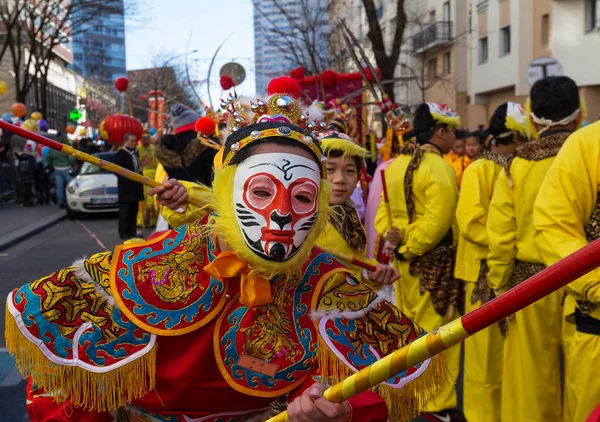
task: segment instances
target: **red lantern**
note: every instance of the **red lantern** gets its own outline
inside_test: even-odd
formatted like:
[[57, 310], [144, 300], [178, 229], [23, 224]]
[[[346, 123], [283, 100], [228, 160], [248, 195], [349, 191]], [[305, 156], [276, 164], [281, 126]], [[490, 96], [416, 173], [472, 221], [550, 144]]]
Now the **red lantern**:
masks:
[[148, 98], [147, 95], [143, 94], [141, 95], [140, 96], [140, 100], [145, 101], [147, 101]]
[[12, 111], [14, 115], [20, 118], [24, 117], [26, 114], [27, 110], [26, 106], [22, 103], [14, 103], [12, 107]]
[[124, 136], [129, 133], [134, 134], [139, 140], [141, 137], [143, 132], [143, 128], [140, 121], [130, 116], [121, 114], [114, 114], [116, 115], [111, 115], [105, 118], [100, 125], [99, 131], [102, 139], [111, 144], [116, 145], [122, 145], [123, 143]]
[[75, 126], [71, 125], [68, 125], [66, 128], [66, 132], [71, 135], [75, 133], [76, 129]]
[[115, 82], [115, 87], [119, 92], [123, 92], [127, 91], [129, 83], [129, 81], [128, 79], [124, 77], [119, 77], [121, 78], [117, 78]]

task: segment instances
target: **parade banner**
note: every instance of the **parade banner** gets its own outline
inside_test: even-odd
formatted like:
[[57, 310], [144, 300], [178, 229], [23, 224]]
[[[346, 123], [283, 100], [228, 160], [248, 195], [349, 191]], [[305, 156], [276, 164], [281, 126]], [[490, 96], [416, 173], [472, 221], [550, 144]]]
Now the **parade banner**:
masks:
[[153, 91], [149, 93], [148, 98], [149, 102], [148, 121], [149, 126], [153, 128], [157, 128], [157, 119], [156, 108], [157, 104], [155, 92]]

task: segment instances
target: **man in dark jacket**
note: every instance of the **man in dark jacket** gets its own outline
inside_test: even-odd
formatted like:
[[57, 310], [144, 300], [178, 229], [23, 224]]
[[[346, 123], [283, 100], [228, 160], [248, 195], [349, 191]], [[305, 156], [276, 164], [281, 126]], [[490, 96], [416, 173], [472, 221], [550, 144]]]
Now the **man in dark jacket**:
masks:
[[[118, 177], [119, 220], [118, 227], [120, 237], [124, 240], [136, 237], [136, 219], [139, 201], [143, 200], [143, 185], [122, 177]], [[142, 169], [138, 154], [136, 149], [137, 143], [137, 137], [133, 134], [129, 133], [125, 135], [123, 147], [116, 153], [115, 160], [115, 164], [140, 174]]]

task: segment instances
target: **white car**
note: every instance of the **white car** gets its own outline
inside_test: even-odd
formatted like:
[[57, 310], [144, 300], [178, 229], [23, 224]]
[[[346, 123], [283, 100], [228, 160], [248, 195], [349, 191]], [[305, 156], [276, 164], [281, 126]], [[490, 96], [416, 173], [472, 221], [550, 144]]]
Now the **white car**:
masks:
[[[113, 174], [92, 164], [84, 162], [79, 173], [67, 186], [66, 190], [67, 214], [68, 218], [75, 218], [80, 214], [114, 212], [118, 211], [118, 196], [117, 177]], [[93, 154], [105, 161], [114, 162], [115, 152]]]

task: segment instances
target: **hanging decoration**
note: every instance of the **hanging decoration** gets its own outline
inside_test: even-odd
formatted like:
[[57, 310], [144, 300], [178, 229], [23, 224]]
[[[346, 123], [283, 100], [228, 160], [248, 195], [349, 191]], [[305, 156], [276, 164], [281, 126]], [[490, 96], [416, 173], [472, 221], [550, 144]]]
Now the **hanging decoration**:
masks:
[[36, 121], [36, 122], [42, 120], [43, 118], [43, 114], [37, 111], [31, 114], [30, 118]]
[[76, 129], [76, 127], [72, 125], [68, 125], [66, 128], [66, 132], [71, 135], [75, 133]]
[[140, 121], [133, 117], [121, 114], [114, 114], [105, 118], [100, 125], [100, 135], [102, 139], [111, 144], [119, 146], [123, 144], [123, 138], [128, 133], [132, 133], [139, 139], [141, 138], [143, 131], [143, 127]]

